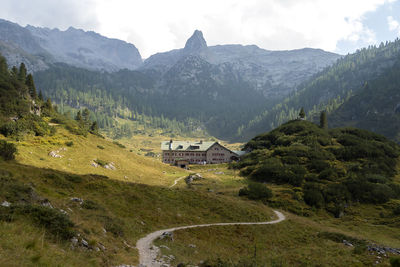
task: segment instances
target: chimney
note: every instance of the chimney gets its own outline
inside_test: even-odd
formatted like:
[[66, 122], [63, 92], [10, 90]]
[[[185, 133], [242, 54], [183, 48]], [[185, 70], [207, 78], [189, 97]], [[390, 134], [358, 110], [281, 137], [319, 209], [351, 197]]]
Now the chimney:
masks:
[[203, 140], [199, 140], [201, 141], [198, 143], [202, 144], [203, 142]]
[[173, 141], [174, 140], [170, 139], [169, 146], [169, 150], [172, 150], [172, 145]]

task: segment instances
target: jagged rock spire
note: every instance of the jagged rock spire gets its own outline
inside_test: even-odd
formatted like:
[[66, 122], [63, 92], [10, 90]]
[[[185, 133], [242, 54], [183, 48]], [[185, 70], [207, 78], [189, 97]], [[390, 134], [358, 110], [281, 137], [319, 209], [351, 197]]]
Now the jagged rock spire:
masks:
[[205, 40], [201, 31], [197, 30], [195, 30], [193, 34], [187, 41], [184, 48], [184, 52], [189, 53], [196, 53], [201, 51], [207, 48], [207, 44]]

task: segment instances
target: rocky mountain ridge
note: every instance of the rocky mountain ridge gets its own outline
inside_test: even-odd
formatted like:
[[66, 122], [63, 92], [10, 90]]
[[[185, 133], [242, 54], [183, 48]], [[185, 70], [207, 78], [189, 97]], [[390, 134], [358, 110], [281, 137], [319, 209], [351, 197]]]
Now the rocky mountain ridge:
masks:
[[111, 72], [126, 68], [132, 70], [138, 68], [142, 63], [142, 59], [140, 53], [134, 45], [120, 40], [108, 38], [94, 32], [87, 32], [71, 27], [65, 31], [54, 29], [35, 27], [30, 25], [23, 27], [15, 23], [0, 19], [0, 53], [6, 57], [10, 65], [18, 65], [23, 61], [27, 66], [29, 71], [35, 72], [49, 68], [54, 63], [59, 62], [91, 70], [107, 71]]
[[184, 57], [191, 56], [195, 56], [221, 68], [225, 68], [229, 67], [242, 80], [250, 84], [252, 88], [263, 93], [265, 97], [279, 97], [284, 96], [295, 90], [298, 85], [306, 80], [316, 73], [333, 63], [342, 56], [318, 49], [307, 48], [288, 51], [271, 51], [262, 49], [254, 45], [226, 45], [208, 46], [201, 31], [196, 30], [193, 34], [187, 41], [184, 48], [162, 53], [158, 53], [145, 60], [139, 70], [146, 71], [152, 70], [158, 73], [158, 79], [163, 79], [163, 75], [167, 72]]
[[263, 93], [266, 98], [282, 97], [295, 90], [298, 85], [309, 78], [314, 74], [333, 63], [342, 56], [318, 49], [307, 48], [288, 51], [271, 51], [262, 49], [254, 45], [226, 45], [208, 46], [202, 32], [196, 29], [193, 34], [187, 41], [184, 48], [156, 54], [143, 61], [137, 48], [132, 44], [120, 40], [107, 38], [91, 31], [85, 31], [71, 27], [64, 31], [57, 29], [42, 28], [29, 25], [25, 27], [5, 20], [0, 20], [0, 53], [6, 57], [10, 65], [18, 65], [24, 61], [30, 71], [36, 72], [47, 69], [54, 63], [60, 62], [73, 66], [91, 70], [113, 72], [123, 69], [136, 70], [149, 74], [160, 84], [165, 84], [163, 75], [184, 57], [191, 56], [199, 57], [219, 69], [230, 68], [238, 78], [247, 83], [254, 89]]

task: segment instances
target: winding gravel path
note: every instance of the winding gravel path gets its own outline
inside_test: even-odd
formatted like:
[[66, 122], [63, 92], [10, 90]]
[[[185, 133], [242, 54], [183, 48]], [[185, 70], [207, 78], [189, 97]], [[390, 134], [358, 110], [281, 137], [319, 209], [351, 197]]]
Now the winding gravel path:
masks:
[[222, 223], [216, 223], [196, 225], [184, 226], [160, 230], [153, 232], [142, 238], [137, 241], [136, 246], [139, 252], [139, 258], [140, 266], [153, 267], [157, 267], [161, 266], [160, 262], [156, 261], [159, 251], [157, 247], [153, 246], [153, 241], [164, 233], [167, 232], [171, 232], [184, 229], [201, 227], [218, 226], [241, 225], [260, 225], [275, 224], [280, 222], [286, 219], [286, 218], [281, 212], [274, 210], [275, 213], [279, 218], [273, 221], [259, 222], [244, 222]]
[[170, 188], [174, 187], [177, 183], [179, 181], [185, 178], [186, 176], [187, 178], [187, 175], [185, 176], [180, 177], [173, 181], [175, 182], [170, 186], [168, 187]]

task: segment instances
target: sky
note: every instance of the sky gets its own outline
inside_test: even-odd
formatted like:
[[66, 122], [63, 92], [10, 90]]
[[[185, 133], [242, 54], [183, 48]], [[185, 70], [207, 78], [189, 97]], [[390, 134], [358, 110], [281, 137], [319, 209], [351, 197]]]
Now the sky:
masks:
[[1, 0], [0, 18], [15, 22], [23, 26], [29, 25], [65, 30], [70, 26], [88, 31], [95, 31], [107, 37], [120, 39], [135, 44], [144, 59], [155, 53], [184, 47], [186, 41], [196, 29], [202, 31], [208, 45], [231, 44], [256, 45], [267, 50], [280, 50], [297, 49], [307, 47], [318, 48], [341, 54], [351, 53], [360, 48], [394, 39], [400, 36], [400, 0], [200, 0], [67, 0]]

